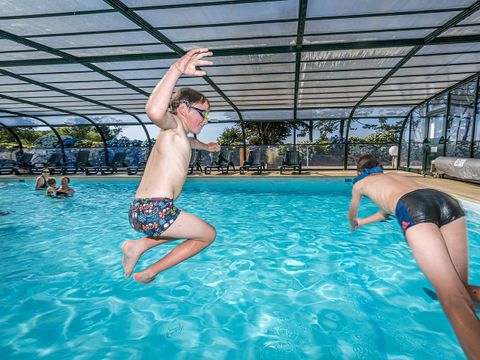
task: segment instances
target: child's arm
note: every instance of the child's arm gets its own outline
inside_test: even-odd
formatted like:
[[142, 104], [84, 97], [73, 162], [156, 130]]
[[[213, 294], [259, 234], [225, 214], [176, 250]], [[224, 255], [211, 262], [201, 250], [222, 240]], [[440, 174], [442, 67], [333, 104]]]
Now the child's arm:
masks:
[[172, 116], [166, 116], [169, 105], [172, 92], [180, 76], [183, 74], [187, 75], [202, 76], [206, 75], [206, 72], [202, 70], [197, 70], [197, 66], [212, 65], [211, 61], [200, 60], [205, 56], [211, 56], [212, 52], [205, 48], [195, 49], [190, 51], [178, 60], [172, 65], [152, 92], [146, 105], [146, 112], [148, 116], [156, 125], [165, 130], [177, 127], [177, 123]]
[[364, 218], [357, 218], [357, 227], [385, 220], [389, 217], [389, 214], [387, 213], [383, 210], [379, 210], [379, 211], [372, 215], [368, 217]]
[[207, 144], [200, 141], [194, 138], [189, 138], [190, 143], [192, 148], [195, 149], [202, 150], [206, 150], [210, 152], [216, 152], [220, 151], [221, 147], [219, 144], [215, 143], [212, 142]]
[[348, 218], [350, 222], [350, 231], [354, 231], [360, 226], [358, 222], [358, 208], [361, 200], [362, 194], [357, 190], [355, 186], [352, 189], [352, 197], [349, 210], [348, 213]]

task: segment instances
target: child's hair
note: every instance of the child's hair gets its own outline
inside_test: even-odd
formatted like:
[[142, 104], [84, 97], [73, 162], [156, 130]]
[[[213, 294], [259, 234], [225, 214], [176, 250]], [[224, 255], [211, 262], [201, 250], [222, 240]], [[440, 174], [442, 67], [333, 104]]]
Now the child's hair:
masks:
[[52, 186], [56, 184], [56, 182], [55, 178], [48, 178], [47, 182], [48, 184], [48, 185]]
[[181, 103], [186, 103], [190, 104], [199, 103], [203, 104], [206, 103], [209, 105], [209, 102], [206, 96], [197, 91], [190, 88], [185, 87], [178, 90], [174, 95], [170, 103], [169, 111], [175, 114], [177, 110]]
[[68, 184], [69, 182], [70, 184], [70, 178], [66, 176], [65, 176], [61, 178], [63, 179], [61, 180], [66, 179]]
[[377, 167], [382, 167], [378, 159], [372, 155], [371, 154], [367, 154], [362, 156], [357, 160], [357, 169], [358, 171], [362, 171], [366, 169], [371, 169]]

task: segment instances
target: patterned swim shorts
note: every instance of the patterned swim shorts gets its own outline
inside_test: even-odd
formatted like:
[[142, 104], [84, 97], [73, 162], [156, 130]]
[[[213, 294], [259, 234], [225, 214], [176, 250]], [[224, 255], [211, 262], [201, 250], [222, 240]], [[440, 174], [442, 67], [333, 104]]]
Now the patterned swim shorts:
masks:
[[181, 210], [174, 206], [172, 198], [135, 198], [130, 208], [129, 215], [129, 220], [131, 225], [134, 229], [147, 235], [147, 236], [158, 237], [171, 226], [180, 214]]

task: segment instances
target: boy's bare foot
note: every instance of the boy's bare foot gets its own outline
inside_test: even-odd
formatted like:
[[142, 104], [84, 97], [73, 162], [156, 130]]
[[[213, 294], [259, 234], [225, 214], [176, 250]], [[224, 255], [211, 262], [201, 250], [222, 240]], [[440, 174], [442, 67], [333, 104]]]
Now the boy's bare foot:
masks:
[[137, 272], [138, 273], [134, 274], [134, 277], [135, 281], [142, 283], [148, 283], [154, 280], [155, 276], [150, 275], [147, 270], [143, 270], [145, 271]]
[[138, 261], [138, 260], [143, 253], [143, 250], [140, 243], [137, 241], [131, 240], [127, 240], [122, 245], [122, 251], [124, 255], [122, 260], [122, 264], [124, 269], [125, 278], [131, 277], [130, 276]]

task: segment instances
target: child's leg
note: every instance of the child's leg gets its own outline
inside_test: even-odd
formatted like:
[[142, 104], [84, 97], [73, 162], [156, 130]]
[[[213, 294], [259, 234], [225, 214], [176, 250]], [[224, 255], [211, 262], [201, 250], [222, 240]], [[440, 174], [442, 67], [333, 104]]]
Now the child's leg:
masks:
[[138, 261], [142, 254], [148, 250], [158, 245], [162, 244], [166, 242], [171, 241], [171, 239], [161, 238], [153, 238], [148, 236], [137, 240], [131, 240], [125, 241], [122, 245], [122, 251], [124, 255], [122, 261], [126, 279], [130, 276]]
[[468, 258], [468, 242], [466, 222], [466, 217], [463, 217], [441, 227], [440, 230], [445, 241], [450, 256], [459, 276], [469, 291], [473, 301], [480, 302], [480, 287], [468, 284], [469, 259]]
[[409, 228], [406, 232], [406, 236], [415, 258], [419, 266], [436, 290], [443, 308], [452, 326], [463, 349], [469, 358], [474, 359], [480, 359], [480, 322], [475, 313], [472, 300], [452, 261], [446, 244], [439, 229], [436, 225], [429, 223], [422, 223]]
[[213, 227], [201, 219], [184, 211], [183, 210], [175, 221], [162, 235], [168, 238], [180, 239], [185, 238], [187, 239], [176, 247], [169, 253], [157, 262], [146, 269], [134, 275], [134, 279], [140, 282], [147, 283], [153, 280], [157, 274], [193, 256], [198, 253], [213, 242], [216, 236], [216, 232]]

